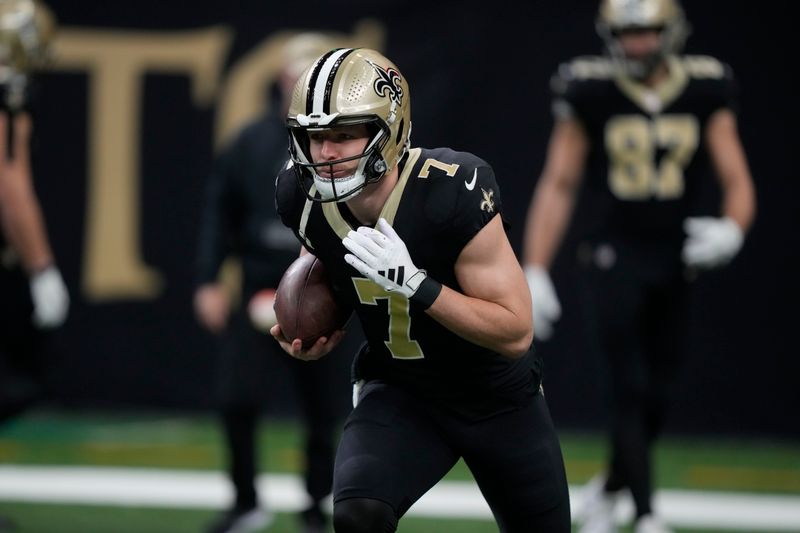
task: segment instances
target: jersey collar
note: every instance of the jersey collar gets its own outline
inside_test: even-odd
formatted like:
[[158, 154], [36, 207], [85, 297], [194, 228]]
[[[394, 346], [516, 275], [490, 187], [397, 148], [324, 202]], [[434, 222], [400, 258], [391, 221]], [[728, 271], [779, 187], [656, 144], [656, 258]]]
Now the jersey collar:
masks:
[[657, 114], [670, 105], [683, 91], [689, 80], [686, 70], [678, 57], [674, 56], [667, 57], [669, 76], [657, 87], [652, 90], [628, 76], [615, 76], [615, 82], [622, 92], [644, 111], [650, 114]]
[[[402, 171], [399, 177], [398, 182], [390, 194], [380, 213], [380, 217], [384, 218], [392, 226], [398, 209], [401, 197], [408, 182], [409, 175], [421, 153], [421, 149], [415, 148], [409, 151], [408, 158]], [[329, 225], [338, 236], [343, 239], [350, 230], [354, 229], [344, 218], [341, 213], [338, 206], [333, 202], [321, 203], [324, 215]]]

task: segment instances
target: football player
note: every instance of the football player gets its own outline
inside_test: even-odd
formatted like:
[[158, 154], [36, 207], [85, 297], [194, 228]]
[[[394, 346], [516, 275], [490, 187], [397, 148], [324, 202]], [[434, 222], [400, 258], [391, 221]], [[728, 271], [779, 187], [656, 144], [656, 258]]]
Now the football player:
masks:
[[[737, 254], [754, 217], [755, 201], [750, 172], [737, 130], [736, 88], [730, 67], [711, 57], [680, 55], [689, 27], [677, 0], [602, 0], [596, 25], [607, 52], [604, 57], [580, 57], [560, 66], [552, 81], [554, 121], [546, 161], [530, 205], [525, 235], [525, 269], [533, 299], [533, 313], [538, 339], [549, 338], [562, 309], [548, 271], [570, 221], [580, 184], [585, 181], [589, 234], [580, 256], [590, 285], [586, 295], [611, 377], [611, 455], [609, 469], [590, 483], [581, 515], [585, 532], [615, 531], [614, 504], [621, 489], [630, 489], [636, 507], [636, 533], [669, 531], [652, 510], [650, 450], [662, 424], [665, 406], [683, 347], [688, 282], [702, 270], [723, 266]], [[694, 216], [703, 182], [713, 170], [721, 186], [722, 206], [719, 216]]]
[[27, 0], [0, 1], [0, 423], [18, 414], [39, 398], [43, 371], [39, 347], [46, 331], [61, 326], [67, 318], [70, 300], [68, 291], [54, 257], [47, 232], [46, 224], [34, 185], [29, 149], [32, 126], [28, 96], [32, 71], [43, 65], [55, 22], [47, 6]]
[[[333, 525], [338, 533], [394, 531], [402, 515], [463, 457], [504, 532], [570, 531], [569, 497], [560, 447], [541, 388], [541, 361], [530, 351], [533, 332], [529, 297], [523, 273], [505, 233], [501, 192], [490, 164], [474, 155], [445, 148], [410, 148], [411, 121], [409, 83], [393, 63], [372, 49], [333, 49], [321, 57], [304, 73], [295, 89], [287, 120], [292, 162], [277, 178], [277, 206], [284, 223], [294, 231], [305, 249], [315, 254], [324, 264], [339, 298], [353, 306], [368, 339], [353, 364], [355, 407], [346, 421], [335, 460]], [[339, 331], [303, 351], [300, 339], [286, 339], [276, 324], [271, 333], [292, 357], [311, 360], [324, 356], [342, 337]]]

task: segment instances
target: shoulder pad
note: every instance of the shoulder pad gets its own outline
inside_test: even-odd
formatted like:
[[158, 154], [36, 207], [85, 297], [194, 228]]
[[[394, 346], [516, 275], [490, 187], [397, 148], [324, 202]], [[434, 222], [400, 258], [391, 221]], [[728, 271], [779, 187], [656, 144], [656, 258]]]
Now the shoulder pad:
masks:
[[688, 74], [694, 78], [703, 78], [720, 79], [726, 77], [728, 69], [725, 64], [713, 57], [704, 55], [691, 55], [682, 57], [682, 62]]
[[607, 58], [600, 56], [580, 56], [572, 60], [568, 63], [564, 63], [559, 66], [558, 76], [566, 81], [596, 79], [604, 80], [613, 78], [615, 70], [611, 61]]
[[438, 181], [443, 178], [449, 178], [449, 181], [462, 180], [472, 175], [475, 168], [483, 166], [490, 166], [484, 160], [471, 153], [456, 151], [449, 148], [439, 148], [422, 151], [417, 163], [419, 170], [419, 176], [433, 179]]

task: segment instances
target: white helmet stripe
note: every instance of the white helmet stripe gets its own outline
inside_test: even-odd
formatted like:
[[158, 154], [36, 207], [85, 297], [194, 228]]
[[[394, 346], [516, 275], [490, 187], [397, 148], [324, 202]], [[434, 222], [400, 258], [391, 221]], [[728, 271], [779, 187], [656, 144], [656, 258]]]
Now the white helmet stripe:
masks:
[[320, 69], [314, 88], [314, 92], [312, 114], [321, 114], [325, 111], [323, 110], [325, 95], [325, 88], [332, 70], [340, 57], [353, 49], [341, 49], [330, 55]]

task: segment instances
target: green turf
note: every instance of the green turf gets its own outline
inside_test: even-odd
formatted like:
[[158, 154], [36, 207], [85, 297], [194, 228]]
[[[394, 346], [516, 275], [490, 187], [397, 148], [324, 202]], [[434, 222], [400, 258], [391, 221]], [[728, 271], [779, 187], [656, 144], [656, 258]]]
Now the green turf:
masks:
[[[655, 477], [660, 487], [706, 490], [724, 490], [773, 493], [800, 494], [800, 443], [762, 440], [693, 438], [666, 437], [657, 444], [654, 455]], [[602, 468], [607, 454], [606, 440], [597, 435], [566, 432], [561, 435], [562, 449], [570, 483], [582, 484]]]
[[[220, 429], [213, 416], [196, 414], [112, 413], [85, 413], [58, 411], [33, 411], [0, 429], [0, 464], [45, 465], [74, 465], [220, 469], [225, 465], [225, 456]], [[660, 487], [800, 494], [800, 443], [739, 440], [686, 439], [667, 437], [660, 442], [655, 453], [656, 477]], [[161, 533], [199, 532], [213, 515], [213, 510], [155, 509], [0, 502], [0, 516], [10, 517], [17, 525], [16, 533]], [[265, 420], [260, 433], [260, 461], [264, 472], [298, 473], [302, 470], [302, 433], [292, 420]], [[574, 486], [584, 482], [602, 467], [606, 452], [605, 440], [600, 434], [565, 432], [560, 434], [569, 481]], [[496, 533], [494, 522], [484, 520], [429, 519], [405, 516], [399, 528], [400, 533], [448, 532], [471, 533]], [[277, 533], [298, 531], [296, 515], [280, 513], [269, 531]], [[472, 479], [464, 464], [459, 462], [446, 478], [452, 480]]]
[[[194, 414], [116, 414], [37, 411], [16, 420], [0, 429], [0, 463], [55, 465], [135, 466], [196, 469], [221, 469], [225, 462], [225, 453], [221, 443], [220, 429], [211, 416]], [[656, 448], [654, 457], [658, 486], [665, 487], [800, 494], [800, 443], [786, 443], [752, 440], [683, 439], [667, 436]], [[297, 473], [303, 469], [302, 434], [292, 420], [265, 420], [260, 432], [260, 462], [263, 471]], [[582, 484], [602, 467], [606, 452], [605, 438], [590, 433], [562, 432], [561, 441], [570, 484]], [[463, 463], [458, 463], [446, 479], [464, 480], [472, 478]]]

